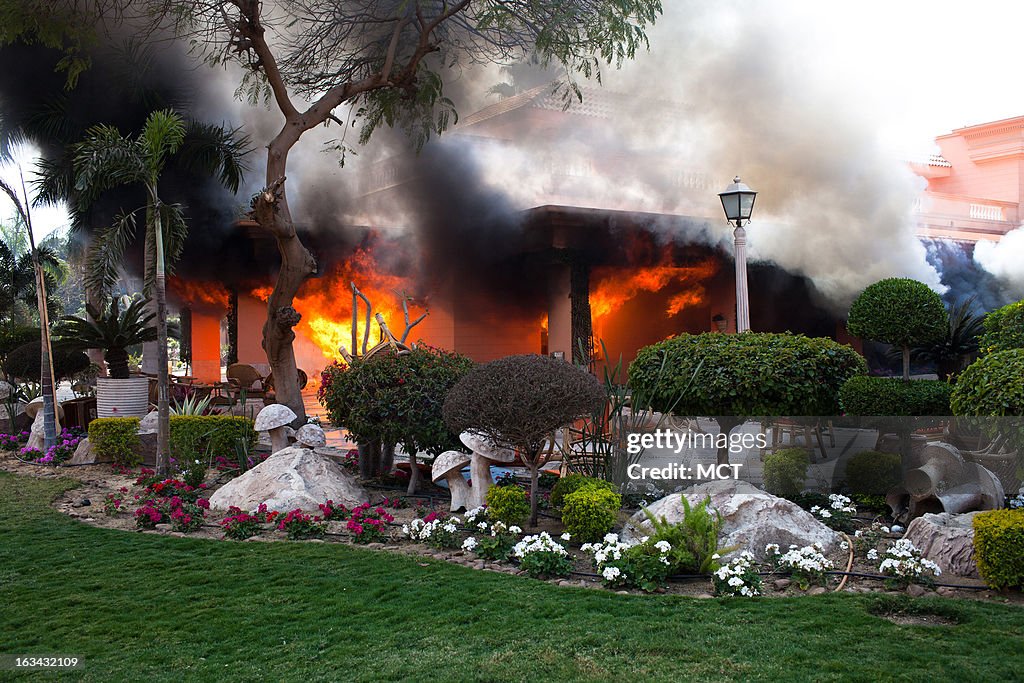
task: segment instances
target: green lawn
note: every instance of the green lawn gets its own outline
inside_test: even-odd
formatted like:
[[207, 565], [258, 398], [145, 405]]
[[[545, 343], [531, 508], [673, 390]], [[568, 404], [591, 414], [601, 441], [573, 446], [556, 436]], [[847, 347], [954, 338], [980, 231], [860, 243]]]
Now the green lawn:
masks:
[[12, 654], [74, 654], [85, 658], [85, 668], [73, 675], [90, 681], [185, 680], [355, 681], [364, 680], [458, 681], [463, 680], [905, 680], [1010, 681], [1024, 678], [1024, 609], [1002, 605], [935, 599], [912, 604], [945, 611], [961, 621], [955, 626], [897, 626], [868, 612], [878, 598], [846, 595], [764, 600], [703, 600], [664, 596], [625, 596], [603, 591], [562, 588], [536, 581], [332, 544], [218, 542], [119, 532], [84, 526], [48, 508], [48, 501], [72, 483], [66, 480], [29, 479], [0, 472], [0, 652]]

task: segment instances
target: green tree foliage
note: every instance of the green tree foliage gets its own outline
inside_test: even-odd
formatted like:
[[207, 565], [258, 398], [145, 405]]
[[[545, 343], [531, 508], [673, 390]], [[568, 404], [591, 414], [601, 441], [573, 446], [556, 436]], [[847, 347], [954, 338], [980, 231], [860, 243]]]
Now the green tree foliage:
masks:
[[[359, 443], [400, 444], [414, 461], [418, 453], [439, 454], [446, 450], [460, 448], [458, 437], [449, 430], [444, 421], [442, 411], [446, 396], [459, 379], [473, 367], [473, 360], [456, 353], [419, 345], [410, 352], [399, 355], [393, 353], [379, 354], [367, 359], [357, 358], [350, 364], [334, 363], [323, 371], [317, 397], [334, 425], [344, 426]], [[415, 480], [409, 486], [415, 489]]]
[[905, 278], [892, 278], [879, 281], [866, 288], [852, 304], [848, 316], [847, 326], [850, 333], [862, 338], [900, 347], [903, 351], [904, 380], [909, 381], [910, 362], [910, 350], [913, 345], [940, 344], [949, 331], [949, 318], [941, 298], [924, 283]]
[[986, 315], [983, 322], [984, 330], [979, 344], [980, 350], [984, 353], [992, 353], [1003, 350], [1024, 348], [1024, 299], [995, 310]]
[[952, 306], [948, 312], [949, 323], [945, 337], [937, 342], [915, 345], [911, 350], [911, 359], [917, 362], [934, 363], [940, 380], [946, 380], [956, 375], [979, 349], [979, 338], [983, 331], [983, 317], [972, 312], [974, 305], [973, 298], [968, 298]]
[[[31, 323], [38, 324], [37, 301], [35, 272], [31, 252], [25, 239], [17, 240], [17, 234], [24, 234], [24, 228], [14, 228], [6, 240], [0, 241], [0, 323], [7, 325], [25, 325]], [[55, 296], [56, 289], [66, 276], [66, 266], [53, 249], [42, 245], [37, 250], [47, 293], [47, 307], [52, 315], [60, 315], [60, 300]]]
[[913, 416], [945, 416], [950, 414], [950, 396], [953, 386], [941, 380], [919, 380], [905, 382], [897, 378], [859, 376], [850, 379], [841, 387], [840, 398], [845, 412], [850, 415], [865, 416], [915, 417]]

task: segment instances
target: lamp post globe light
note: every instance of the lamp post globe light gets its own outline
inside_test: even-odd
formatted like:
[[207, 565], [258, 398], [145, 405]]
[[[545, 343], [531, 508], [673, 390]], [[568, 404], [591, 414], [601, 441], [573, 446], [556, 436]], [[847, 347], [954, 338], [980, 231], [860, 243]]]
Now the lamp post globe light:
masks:
[[746, 232], [743, 226], [749, 222], [757, 193], [741, 181], [737, 175], [731, 183], [719, 194], [728, 222], [735, 227], [734, 233], [736, 296], [736, 332], [745, 332], [750, 330], [746, 258]]

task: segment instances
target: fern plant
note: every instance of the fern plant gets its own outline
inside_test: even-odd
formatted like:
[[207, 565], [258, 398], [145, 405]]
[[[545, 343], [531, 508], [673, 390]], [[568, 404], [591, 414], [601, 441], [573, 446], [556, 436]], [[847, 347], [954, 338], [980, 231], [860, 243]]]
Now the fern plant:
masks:
[[691, 507], [686, 497], [680, 494], [682, 504], [684, 511], [684, 517], [679, 523], [669, 523], [665, 517], [656, 517], [647, 508], [643, 510], [653, 529], [650, 539], [654, 541], [666, 541], [672, 546], [667, 556], [674, 573], [690, 573], [709, 574], [717, 568], [717, 556], [730, 552], [737, 548], [733, 547], [722, 549], [718, 548], [718, 540], [722, 525], [722, 520], [719, 512], [710, 506], [711, 500], [709, 496], [695, 506]]

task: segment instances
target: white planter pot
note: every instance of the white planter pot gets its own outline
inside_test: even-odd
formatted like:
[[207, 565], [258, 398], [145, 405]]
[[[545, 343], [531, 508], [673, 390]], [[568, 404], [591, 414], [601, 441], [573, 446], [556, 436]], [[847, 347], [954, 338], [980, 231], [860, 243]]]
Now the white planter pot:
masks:
[[132, 377], [125, 379], [117, 379], [106, 377], [96, 379], [97, 414], [99, 418], [112, 417], [144, 417], [149, 411], [149, 379], [145, 377]]

